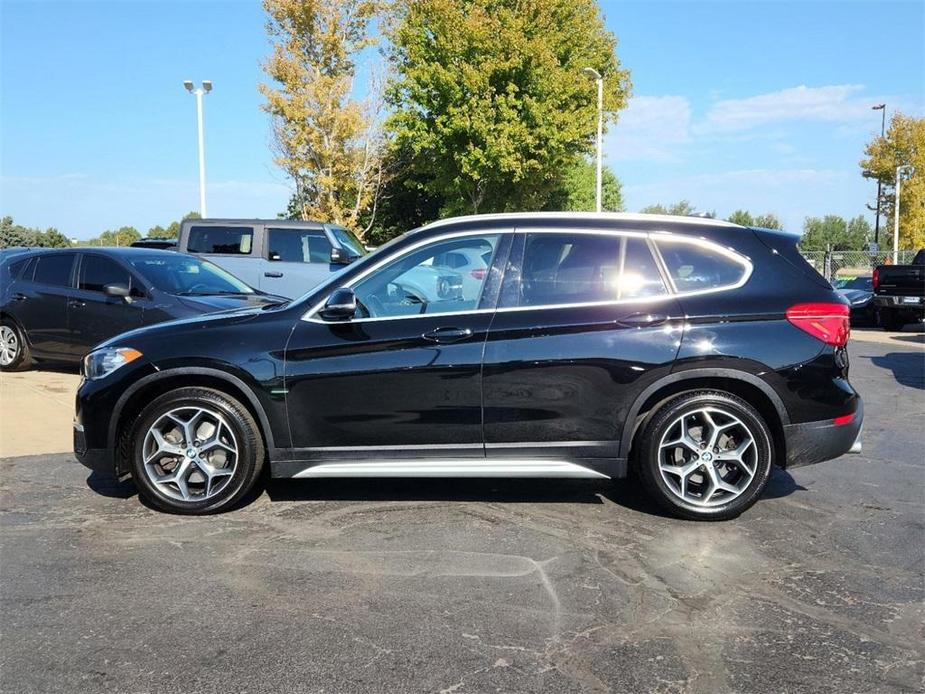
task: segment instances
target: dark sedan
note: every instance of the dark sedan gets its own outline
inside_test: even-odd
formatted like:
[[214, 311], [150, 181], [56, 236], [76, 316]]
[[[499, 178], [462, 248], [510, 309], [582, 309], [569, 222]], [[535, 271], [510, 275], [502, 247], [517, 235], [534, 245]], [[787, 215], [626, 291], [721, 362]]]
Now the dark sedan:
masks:
[[873, 324], [876, 318], [875, 314], [873, 282], [872, 276], [859, 276], [851, 278], [843, 278], [834, 281], [833, 286], [849, 303], [851, 308], [850, 316], [852, 324]]
[[73, 250], [34, 250], [4, 255], [0, 260], [0, 369], [7, 371], [27, 369], [36, 360], [77, 362], [97, 344], [125, 331], [164, 321], [223, 310], [280, 303], [283, 299], [259, 292], [212, 263], [174, 252], [135, 248], [101, 248]]

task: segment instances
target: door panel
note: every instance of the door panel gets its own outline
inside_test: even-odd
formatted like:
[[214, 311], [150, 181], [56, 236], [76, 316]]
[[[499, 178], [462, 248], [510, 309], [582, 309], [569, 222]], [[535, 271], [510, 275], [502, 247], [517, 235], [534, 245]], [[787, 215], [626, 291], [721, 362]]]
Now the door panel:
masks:
[[644, 238], [594, 234], [518, 233], [499, 308], [486, 341], [483, 374], [486, 454], [592, 458], [617, 458], [623, 422], [635, 397], [649, 384], [669, 372], [680, 345], [683, 316], [675, 299], [669, 296]]
[[65, 358], [70, 356], [69, 347], [70, 343], [67, 320], [68, 302], [73, 292], [72, 283], [72, 273], [76, 253], [55, 253], [40, 256], [36, 259], [38, 264], [32, 280], [21, 279], [17, 284], [17, 292], [24, 297], [15, 304], [15, 313], [25, 329], [34, 353], [40, 357]]
[[[112, 258], [90, 253], [82, 253], [79, 267], [77, 287], [69, 300], [68, 323], [71, 343], [70, 350], [73, 355], [79, 357], [85, 355], [98, 344], [120, 333], [143, 326], [144, 305], [150, 303], [138, 289], [139, 284], [127, 269]], [[131, 303], [120, 297], [110, 297], [102, 292], [106, 284], [122, 284], [135, 289]]]

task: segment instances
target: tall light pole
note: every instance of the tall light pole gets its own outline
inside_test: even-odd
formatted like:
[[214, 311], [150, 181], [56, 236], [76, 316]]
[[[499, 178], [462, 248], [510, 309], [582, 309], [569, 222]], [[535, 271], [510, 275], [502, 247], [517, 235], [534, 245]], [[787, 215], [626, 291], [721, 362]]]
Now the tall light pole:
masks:
[[896, 168], [895, 197], [894, 216], [893, 251], [893, 265], [898, 264], [899, 223], [900, 211], [901, 185], [901, 178], [902, 174], [913, 169], [912, 165], [903, 165]]
[[597, 104], [598, 112], [597, 135], [596, 187], [596, 212], [602, 212], [602, 141], [603, 119], [603, 79], [600, 73], [595, 69], [591, 67], [584, 67], [582, 72], [592, 77], [596, 80], [597, 90]]
[[[879, 237], [880, 215], [881, 207], [882, 181], [878, 176], [878, 184], [876, 204], [875, 215], [875, 243], [879, 243]], [[872, 110], [880, 110], [882, 115], [881, 122], [881, 138], [883, 138], [885, 134], [885, 104], [882, 103], [871, 107]]]
[[192, 80], [184, 80], [184, 86], [187, 91], [195, 95], [197, 104], [198, 142], [199, 166], [200, 210], [201, 217], [206, 218], [205, 175], [204, 148], [203, 103], [203, 95], [212, 90], [212, 83], [208, 80], [203, 80], [201, 88], [194, 88]]

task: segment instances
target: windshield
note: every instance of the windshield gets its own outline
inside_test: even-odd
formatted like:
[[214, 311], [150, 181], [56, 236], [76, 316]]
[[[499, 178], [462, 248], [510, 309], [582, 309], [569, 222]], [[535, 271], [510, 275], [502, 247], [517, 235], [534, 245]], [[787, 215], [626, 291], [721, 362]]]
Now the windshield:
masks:
[[332, 234], [338, 242], [347, 252], [351, 256], [363, 256], [367, 254], [367, 250], [357, 237], [347, 229], [338, 227], [328, 227]]
[[836, 280], [836, 289], [851, 289], [872, 290], [873, 288], [872, 277], [857, 277], [855, 278], [844, 278]]
[[164, 253], [130, 259], [131, 265], [157, 289], [173, 295], [189, 295], [253, 294], [255, 290], [229, 273], [212, 263], [179, 253]]

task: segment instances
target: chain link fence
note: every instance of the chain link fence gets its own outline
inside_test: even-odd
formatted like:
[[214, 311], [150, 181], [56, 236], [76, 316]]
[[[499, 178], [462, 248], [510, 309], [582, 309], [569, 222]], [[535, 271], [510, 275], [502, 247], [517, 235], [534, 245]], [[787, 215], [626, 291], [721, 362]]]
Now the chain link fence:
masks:
[[[892, 252], [882, 252], [872, 255], [866, 251], [820, 251], [800, 251], [804, 258], [829, 281], [843, 277], [852, 277], [870, 275], [876, 266], [892, 261]], [[912, 250], [900, 250], [898, 254], [897, 264], [910, 264], [916, 252]]]

